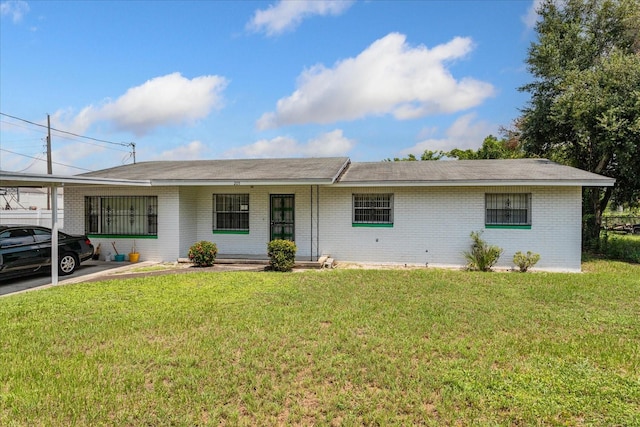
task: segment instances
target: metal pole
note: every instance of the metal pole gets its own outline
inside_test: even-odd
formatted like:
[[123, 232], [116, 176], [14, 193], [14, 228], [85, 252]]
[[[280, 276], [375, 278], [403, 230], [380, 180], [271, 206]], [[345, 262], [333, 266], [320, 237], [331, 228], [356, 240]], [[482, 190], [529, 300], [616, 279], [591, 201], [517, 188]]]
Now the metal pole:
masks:
[[313, 185], [311, 185], [310, 188], [310, 238], [311, 236], [310, 243], [310, 261], [313, 261]]
[[51, 187], [52, 227], [51, 242], [51, 281], [52, 285], [58, 285], [58, 262], [59, 256], [58, 249], [58, 229], [57, 206], [57, 188], [56, 184], [52, 184]]
[[[50, 117], [47, 113], [47, 131], [48, 129], [47, 138], [47, 174], [52, 175], [52, 165], [51, 142], [51, 136]], [[50, 197], [47, 197], [47, 209], [51, 209]], [[49, 187], [47, 187], [47, 196], [50, 196], [51, 191]]]
[[320, 256], [319, 253], [319, 225], [320, 221], [319, 208], [320, 207], [319, 202], [320, 195], [319, 192], [319, 187], [320, 186], [316, 185], [316, 213], [317, 217], [316, 226], [316, 260], [318, 260]]
[[131, 141], [130, 145], [132, 148], [133, 163], [136, 164], [136, 144], [132, 142]]

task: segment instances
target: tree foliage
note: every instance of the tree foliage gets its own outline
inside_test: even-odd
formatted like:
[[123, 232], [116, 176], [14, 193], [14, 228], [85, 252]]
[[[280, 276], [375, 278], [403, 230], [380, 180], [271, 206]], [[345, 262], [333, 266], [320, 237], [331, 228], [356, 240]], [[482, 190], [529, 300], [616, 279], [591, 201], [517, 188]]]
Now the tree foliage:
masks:
[[519, 127], [524, 150], [530, 155], [543, 157], [616, 179], [616, 189], [589, 188], [585, 194], [585, 213], [591, 214], [594, 222], [593, 233], [598, 233], [602, 212], [612, 197], [617, 202], [637, 202], [640, 195], [640, 0], [567, 0], [562, 2], [547, 0], [539, 8], [540, 19], [536, 27], [538, 40], [531, 45], [526, 62], [534, 80], [520, 89], [531, 94], [531, 99], [523, 111]]
[[499, 139], [493, 135], [489, 135], [484, 140], [481, 147], [476, 151], [469, 149], [466, 150], [454, 149], [445, 154], [447, 157], [462, 160], [491, 159], [507, 159], [520, 158], [524, 157], [524, 153], [518, 139], [504, 138]]
[[[516, 132], [512, 130], [506, 130], [502, 131], [509, 137], [499, 139], [491, 134], [484, 139], [482, 146], [477, 150], [469, 149], [463, 150], [456, 148], [449, 151], [436, 150], [438, 151], [425, 150], [419, 159], [413, 154], [409, 154], [403, 158], [394, 158], [393, 161], [419, 161], [440, 160], [444, 158], [463, 160], [488, 159], [497, 159], [522, 158], [525, 154], [520, 143], [518, 138], [513, 136]], [[386, 159], [386, 161], [391, 161], [391, 159]]]

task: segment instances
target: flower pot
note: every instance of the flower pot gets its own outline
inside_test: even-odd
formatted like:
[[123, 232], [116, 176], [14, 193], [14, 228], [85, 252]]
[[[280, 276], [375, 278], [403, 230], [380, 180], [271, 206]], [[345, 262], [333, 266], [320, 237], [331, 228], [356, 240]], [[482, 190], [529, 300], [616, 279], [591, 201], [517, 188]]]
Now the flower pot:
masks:
[[125, 255], [123, 254], [118, 254], [114, 255], [114, 261], [119, 262], [123, 262], [125, 259]]
[[133, 263], [137, 263], [139, 260], [139, 256], [140, 254], [136, 252], [133, 252], [128, 254], [129, 257], [129, 261]]

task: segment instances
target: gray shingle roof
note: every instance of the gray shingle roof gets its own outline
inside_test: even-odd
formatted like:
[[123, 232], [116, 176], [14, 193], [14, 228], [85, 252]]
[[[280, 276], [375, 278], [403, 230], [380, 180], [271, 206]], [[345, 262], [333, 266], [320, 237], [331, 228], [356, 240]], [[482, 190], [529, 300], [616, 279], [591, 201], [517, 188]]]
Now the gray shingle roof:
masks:
[[302, 158], [280, 159], [242, 159], [220, 160], [178, 161], [155, 161], [132, 164], [86, 173], [78, 176], [126, 179], [142, 179], [156, 181], [231, 181], [258, 182], [262, 181], [273, 182], [321, 182], [332, 183], [338, 176], [349, 161], [347, 157], [332, 158]]
[[347, 157], [327, 158], [255, 159], [184, 161], [155, 161], [126, 165], [78, 175], [84, 177], [150, 181], [154, 185], [195, 185], [209, 183], [227, 185], [231, 183], [250, 184], [298, 183], [331, 184], [346, 186], [418, 185], [423, 186], [486, 185], [558, 185], [609, 186], [614, 184], [613, 179], [542, 159], [479, 160], [392, 162], [358, 162], [350, 163]]
[[505, 159], [500, 160], [477, 160], [431, 161], [381, 162], [369, 163], [352, 163], [340, 180], [341, 185], [362, 185], [367, 183], [376, 184], [404, 184], [441, 185], [497, 183], [502, 182], [531, 184], [535, 182], [544, 183], [554, 182], [557, 186], [563, 182], [569, 183], [580, 182], [585, 184], [589, 183], [593, 185], [613, 185], [613, 179], [571, 167], [558, 164], [545, 159]]

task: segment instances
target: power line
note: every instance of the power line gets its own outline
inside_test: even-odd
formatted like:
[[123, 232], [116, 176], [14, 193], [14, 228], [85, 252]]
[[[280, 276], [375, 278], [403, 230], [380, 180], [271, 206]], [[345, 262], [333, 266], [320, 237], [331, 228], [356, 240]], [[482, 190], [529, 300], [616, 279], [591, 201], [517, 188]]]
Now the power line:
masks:
[[38, 161], [42, 161], [42, 160], [41, 156], [45, 153], [40, 153], [37, 158], [36, 156], [31, 163], [25, 168], [19, 171], [16, 171], [19, 173], [24, 172], [29, 169]]
[[[77, 134], [72, 132], [51, 128], [51, 130], [61, 133], [70, 135], [81, 138], [88, 139], [93, 141], [115, 145], [130, 147], [134, 143], [121, 143], [104, 140], [82, 135]], [[48, 126], [44, 125], [21, 118], [4, 113], [0, 112], [0, 115], [25, 122], [39, 127], [48, 128]]]
[[[36, 157], [23, 154], [4, 149], [0, 148], [0, 151], [6, 152], [12, 154], [38, 160], [42, 161], [46, 161], [44, 160]], [[85, 171], [90, 172], [94, 171], [89, 169], [88, 169], [70, 165], [57, 162], [51, 162], [54, 164], [62, 166], [68, 167]]]
[[[132, 153], [128, 150], [123, 150], [118, 148], [106, 147], [103, 145], [101, 145], [94, 143], [86, 141], [78, 141], [76, 138], [68, 136], [60, 135], [56, 135], [58, 138], [63, 139], [70, 141], [82, 142], [82, 143], [95, 146], [98, 147], [121, 152]], [[54, 130], [52, 127], [52, 131]]]
[[[102, 145], [86, 141], [78, 141], [77, 137], [66, 136], [64, 135], [57, 135], [58, 138], [70, 141], [75, 141], [94, 146], [116, 151], [131, 153], [131, 150], [124, 150], [117, 148], [106, 147]], [[3, 123], [20, 128], [32, 130], [36, 132], [40, 132], [31, 128], [27, 126], [23, 126], [16, 123], [3, 120], [0, 120], [0, 123]], [[3, 142], [14, 142], [29, 141], [33, 141], [33, 139], [25, 139], [23, 140], [13, 140], [11, 141], [3, 140]], [[47, 131], [42, 131], [42, 133], [46, 135]], [[131, 146], [128, 143], [127, 146]], [[42, 126], [37, 124], [35, 125]], [[52, 128], [52, 130], [56, 130]]]
[[[36, 131], [31, 128], [27, 126], [20, 125], [20, 124], [3, 120], [0, 120], [0, 123], [4, 123], [12, 126], [30, 130], [34, 131]], [[46, 135], [46, 131], [41, 133], [45, 133]], [[2, 114], [1, 112], [0, 114]], [[19, 120], [21, 120], [20, 118]]]

